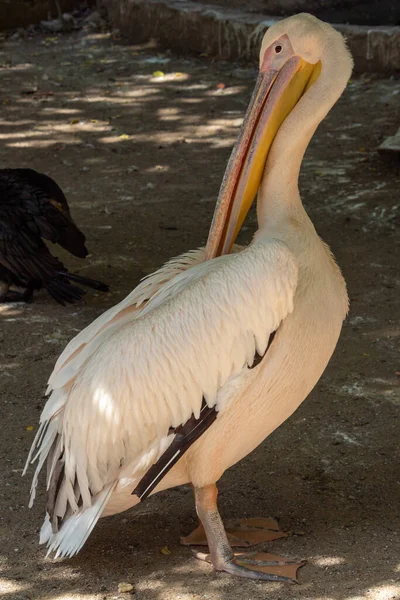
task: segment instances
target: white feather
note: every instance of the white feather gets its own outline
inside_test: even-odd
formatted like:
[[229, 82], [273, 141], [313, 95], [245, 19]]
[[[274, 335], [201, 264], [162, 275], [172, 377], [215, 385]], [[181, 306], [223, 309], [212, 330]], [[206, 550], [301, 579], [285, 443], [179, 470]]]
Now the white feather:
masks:
[[40, 536], [40, 544], [47, 544], [48, 548], [47, 556], [51, 553], [55, 552], [55, 557], [72, 556], [79, 551], [87, 539], [97, 522], [102, 513], [105, 506], [114, 489], [115, 485], [109, 483], [93, 501], [91, 507], [84, 510], [82, 509], [69, 517], [58, 532], [53, 534], [51, 524], [47, 514], [41, 529]]
[[[44, 525], [43, 536], [49, 543], [49, 551], [68, 556], [79, 550], [104, 507], [104, 492], [116, 485], [123, 469], [146, 455], [151, 447], [159, 448], [170, 427], [176, 427], [199, 414], [203, 396], [211, 407], [218, 401], [218, 392], [228, 380], [238, 376], [250, 361], [250, 355], [255, 343], [259, 354], [264, 353], [270, 335], [292, 309], [297, 280], [297, 263], [285, 244], [276, 240], [264, 241], [237, 253], [203, 262], [204, 252], [200, 250], [171, 261], [153, 276], [145, 280], [119, 305], [108, 311], [72, 340], [61, 356], [49, 381], [52, 392], [42, 416], [47, 431], [39, 447], [39, 462], [32, 486], [32, 503], [39, 472], [58, 433], [64, 450], [65, 472], [61, 498], [57, 502], [55, 510], [66, 509], [66, 498], [75, 514], [66, 519], [58, 533], [49, 534], [48, 525]], [[78, 509], [74, 488], [76, 480], [84, 505]], [[137, 307], [147, 300], [142, 309]]]

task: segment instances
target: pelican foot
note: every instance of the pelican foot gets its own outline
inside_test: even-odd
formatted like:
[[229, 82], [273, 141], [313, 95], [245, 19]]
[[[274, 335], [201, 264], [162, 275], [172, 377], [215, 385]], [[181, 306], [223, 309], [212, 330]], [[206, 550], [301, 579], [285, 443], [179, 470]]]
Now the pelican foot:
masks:
[[[222, 565], [219, 560], [214, 567], [217, 572], [226, 572], [233, 575], [250, 579], [290, 583], [298, 583], [297, 578], [297, 573], [298, 569], [306, 564], [306, 561], [291, 560], [283, 557], [267, 553], [259, 552], [250, 552], [246, 553], [236, 553], [232, 559], [224, 561]], [[194, 551], [193, 552], [196, 558], [213, 564], [212, 555]]]
[[243, 519], [236, 522], [229, 530], [225, 529], [217, 508], [217, 488], [214, 483], [203, 487], [194, 487], [197, 513], [201, 524], [191, 535], [181, 540], [182, 544], [199, 546], [208, 544], [209, 554], [194, 551], [196, 557], [211, 563], [216, 571], [223, 571], [237, 576], [259, 580], [281, 582], [296, 582], [297, 570], [306, 562], [289, 559], [259, 551], [233, 553], [232, 546], [241, 547], [261, 544], [288, 535], [279, 530], [277, 522], [272, 519]]
[[[230, 546], [237, 548], [246, 548], [270, 542], [290, 535], [280, 530], [277, 521], [272, 518], [250, 518], [228, 522], [225, 529]], [[207, 546], [208, 542], [204, 528], [201, 523], [189, 536], [181, 538], [181, 544], [187, 546]]]

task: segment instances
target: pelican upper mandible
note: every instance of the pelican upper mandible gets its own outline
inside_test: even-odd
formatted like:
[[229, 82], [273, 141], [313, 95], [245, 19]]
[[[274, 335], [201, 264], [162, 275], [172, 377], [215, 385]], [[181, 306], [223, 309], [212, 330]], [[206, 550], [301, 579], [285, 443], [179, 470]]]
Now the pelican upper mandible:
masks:
[[[287, 580], [289, 563], [279, 573], [263, 555], [234, 557], [230, 541], [245, 545], [259, 540], [266, 522], [251, 519], [228, 536], [218, 513], [216, 484], [223, 472], [247, 455], [294, 412], [319, 380], [335, 348], [349, 306], [345, 282], [328, 247], [320, 239], [302, 205], [298, 188], [298, 177], [303, 155], [315, 130], [342, 93], [351, 74], [352, 60], [341, 35], [327, 24], [305, 13], [278, 22], [265, 33], [260, 52], [260, 69], [255, 89], [224, 177], [206, 248], [195, 250], [174, 259], [138, 285], [127, 298], [94, 321], [70, 342], [57, 362], [49, 381], [49, 398], [42, 413], [39, 427], [29, 458], [39, 461], [32, 485], [32, 504], [40, 470], [47, 460], [47, 511], [40, 538], [56, 556], [72, 556], [80, 550], [99, 518], [124, 511], [155, 492], [191, 482], [201, 527], [184, 542], [209, 545], [209, 560], [216, 570], [256, 579]], [[234, 241], [257, 192], [258, 230], [248, 248], [233, 247]]]

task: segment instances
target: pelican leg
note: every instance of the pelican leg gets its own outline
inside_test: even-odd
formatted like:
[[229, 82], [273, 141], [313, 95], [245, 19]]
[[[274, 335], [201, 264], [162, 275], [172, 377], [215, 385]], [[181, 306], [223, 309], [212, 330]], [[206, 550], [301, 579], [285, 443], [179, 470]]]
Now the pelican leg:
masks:
[[283, 558], [260, 552], [243, 553], [235, 555], [228, 540], [217, 506], [217, 489], [215, 484], [200, 488], [195, 488], [195, 496], [197, 513], [205, 532], [209, 549], [209, 554], [195, 552], [195, 557], [212, 563], [216, 571], [224, 571], [233, 575], [259, 580], [285, 582], [296, 582], [296, 570], [303, 564], [293, 561], [288, 561]]

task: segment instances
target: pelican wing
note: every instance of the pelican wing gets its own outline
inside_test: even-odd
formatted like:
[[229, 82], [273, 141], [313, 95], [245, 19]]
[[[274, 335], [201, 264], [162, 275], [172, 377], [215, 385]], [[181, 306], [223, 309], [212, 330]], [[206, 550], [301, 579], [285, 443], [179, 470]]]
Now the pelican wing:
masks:
[[[70, 341], [58, 359], [49, 379], [47, 393], [50, 393], [53, 389], [61, 387], [72, 380], [88, 359], [104, 341], [124, 324], [128, 323], [139, 316], [149, 301], [164, 285], [174, 280], [176, 276], [205, 261], [205, 247], [197, 249], [183, 254], [170, 260], [160, 269], [143, 279], [140, 283], [125, 299], [102, 314]], [[243, 246], [235, 245], [232, 253], [237, 253], [243, 250]], [[174, 286], [167, 288], [173, 293]]]
[[[67, 379], [62, 372], [68, 368], [68, 362], [60, 369], [52, 381], [53, 392], [43, 412], [41, 429], [34, 443], [39, 461], [33, 484], [33, 497], [38, 473], [46, 457], [50, 456], [48, 467], [48, 484], [50, 492], [56, 496], [52, 500], [54, 514], [63, 521], [69, 514], [91, 508], [93, 498], [109, 489], [127, 467], [143, 472], [143, 465], [152, 466], [148, 456], [153, 456], [155, 462], [172, 441], [171, 428], [177, 429], [193, 417], [198, 418], [204, 402], [218, 411], [218, 395], [227, 382], [238, 376], [253, 363], [256, 353], [264, 355], [271, 334], [292, 310], [297, 280], [297, 264], [286, 245], [274, 239], [268, 244], [253, 245], [237, 254], [219, 257], [193, 266], [162, 285], [136, 317], [127, 321], [122, 317], [117, 328], [109, 326], [109, 334]], [[104, 331], [104, 324], [100, 323], [98, 332]]]

